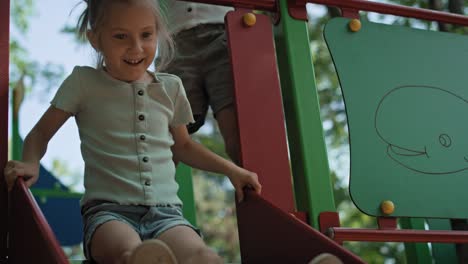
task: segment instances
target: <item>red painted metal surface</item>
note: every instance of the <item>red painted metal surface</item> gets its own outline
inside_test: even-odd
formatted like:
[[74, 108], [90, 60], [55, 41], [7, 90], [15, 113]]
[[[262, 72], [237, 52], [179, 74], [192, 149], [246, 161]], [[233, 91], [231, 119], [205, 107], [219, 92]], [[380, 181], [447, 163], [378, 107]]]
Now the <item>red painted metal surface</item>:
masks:
[[380, 242], [424, 242], [447, 243], [468, 243], [468, 231], [437, 231], [415, 230], [368, 229], [350, 228], [345, 228], [338, 227], [334, 228], [330, 228], [329, 231], [330, 237], [338, 241], [357, 241]]
[[305, 5], [306, 3], [299, 5], [295, 3], [295, 0], [288, 0], [288, 12], [291, 17], [296, 19], [306, 21], [308, 20], [306, 7]]
[[242, 264], [275, 263], [301, 264], [308, 263], [312, 258], [321, 253], [326, 252], [331, 253], [339, 257], [346, 264], [365, 263], [352, 253], [298, 219], [283, 211], [251, 191], [247, 191], [243, 202], [237, 205], [239, 231], [244, 231], [241, 246]]
[[[0, 2], [0, 171], [3, 172], [8, 156], [8, 109], [9, 79], [9, 33], [10, 1], [5, 0]], [[7, 246], [8, 216], [8, 197], [6, 185], [4, 178], [3, 173], [0, 173], [0, 252], [0, 263], [4, 260], [8, 254]]]
[[[333, 237], [332, 229], [330, 228], [336, 227], [340, 227], [340, 223], [339, 214], [336, 212], [321, 212], [319, 215], [319, 227], [321, 232], [329, 237]], [[343, 245], [343, 241], [335, 239], [334, 240], [335, 242], [341, 245]]]
[[9, 253], [9, 263], [43, 263], [68, 264], [68, 261], [56, 238], [38, 206], [35, 200], [22, 179], [18, 179], [11, 193], [11, 212], [10, 235], [9, 240], [10, 244]]
[[292, 188], [292, 182], [289, 163], [284, 118], [281, 97], [279, 79], [276, 62], [271, 21], [268, 16], [256, 14], [256, 24], [250, 28], [243, 24], [243, 15], [250, 10], [239, 9], [226, 14], [226, 27], [230, 49], [236, 101], [239, 128], [241, 152], [241, 160], [244, 167], [257, 173], [262, 186], [262, 196], [267, 200], [287, 213], [295, 211]]
[[348, 18], [356, 19], [360, 19], [359, 10], [357, 9], [345, 8], [341, 8], [342, 16]]
[[229, 6], [240, 8], [252, 9], [256, 10], [275, 11], [276, 11], [276, 1], [274, 0], [190, 0], [190, 2], [196, 2], [203, 3], [220, 5]]
[[338, 212], [322, 212], [319, 217], [320, 230], [335, 241], [340, 244], [345, 241], [357, 241], [380, 242], [425, 242], [448, 243], [468, 243], [468, 231], [443, 231], [409, 230], [397, 230], [397, 219], [392, 217], [379, 217], [377, 218], [379, 229], [371, 229], [349, 228], [340, 227]]
[[308, 214], [306, 212], [302, 212], [296, 211], [298, 212], [294, 212], [290, 213], [290, 215], [300, 220], [305, 223], [309, 223], [308, 218]]
[[393, 230], [397, 229], [397, 218], [393, 217], [377, 217], [377, 221], [379, 229]]
[[388, 4], [363, 0], [296, 0], [290, 4], [298, 8], [302, 6], [304, 9], [306, 3], [310, 3], [321, 4], [341, 8], [375, 12], [385, 14], [390, 14], [399, 16], [415, 18], [432, 21], [437, 21], [441, 22], [461, 25], [468, 26], [468, 17], [466, 16], [443, 12], [405, 6]]
[[319, 226], [320, 230], [322, 233], [326, 233], [328, 229], [334, 227], [338, 227], [340, 226], [340, 222], [339, 215], [337, 212], [321, 212], [319, 215]]

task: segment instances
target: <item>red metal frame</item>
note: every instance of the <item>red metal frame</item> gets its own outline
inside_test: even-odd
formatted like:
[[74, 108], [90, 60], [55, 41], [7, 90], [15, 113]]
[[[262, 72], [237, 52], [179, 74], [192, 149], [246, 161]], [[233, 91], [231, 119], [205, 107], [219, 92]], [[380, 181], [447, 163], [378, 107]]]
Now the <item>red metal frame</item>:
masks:
[[379, 229], [384, 230], [384, 229], [389, 230], [393, 230], [397, 229], [397, 218], [391, 217], [377, 217], [377, 221]]
[[468, 243], [468, 231], [443, 231], [421, 230], [400, 230], [378, 229], [345, 228], [339, 227], [332, 227], [327, 232], [331, 238], [338, 242], [347, 241], [357, 241], [380, 242], [423, 242], [446, 243]]
[[402, 230], [397, 229], [397, 218], [389, 217], [379, 217], [377, 218], [379, 229], [349, 228], [340, 227], [338, 212], [324, 212], [319, 215], [320, 230], [338, 243], [342, 243], [345, 241], [357, 241], [380, 242], [423, 242], [446, 243], [468, 243], [468, 231], [462, 231], [416, 230]]
[[[9, 29], [10, 7], [10, 0], [0, 1], [0, 167], [2, 172], [6, 164], [8, 156], [8, 113], [9, 81]], [[0, 258], [0, 262], [3, 262], [6, 258], [8, 254], [7, 244], [8, 220], [8, 195], [5, 180], [1, 172], [0, 183]]]
[[[358, 13], [359, 10], [406, 17], [410, 17], [420, 19], [468, 26], [468, 17], [466, 16], [444, 12], [398, 5], [388, 4], [363, 0], [288, 0], [289, 8], [289, 12], [292, 17], [302, 20], [307, 20], [306, 7], [304, 6], [308, 3], [312, 3], [338, 7], [341, 9], [344, 17], [359, 18]], [[277, 12], [277, 4], [275, 0], [191, 0], [192, 2], [196, 2], [213, 4], [260, 10], [264, 10], [273, 12]]]
[[468, 26], [468, 17], [461, 15], [425, 9], [396, 5], [382, 3], [363, 0], [290, 0], [290, 7], [297, 8], [301, 7], [304, 8], [307, 3], [323, 4], [324, 5], [333, 6], [353, 12], [352, 10], [358, 10], [374, 12], [399, 16], [408, 17], [432, 21], [436, 21], [453, 24]]
[[237, 8], [241, 8], [257, 10], [262, 10], [276, 12], [276, 1], [274, 0], [190, 0], [190, 2], [196, 2], [203, 3], [220, 5], [236, 7]]
[[302, 4], [304, 5], [299, 5], [295, 3], [295, 0], [288, 0], [288, 12], [290, 16], [296, 19], [306, 21], [308, 20], [306, 7], [305, 5], [306, 3]]
[[292, 180], [286, 141], [286, 135], [279, 80], [279, 75], [277, 69], [273, 38], [272, 26], [269, 16], [256, 14], [256, 25], [249, 27], [244, 25], [242, 16], [252, 10], [238, 9], [226, 14], [226, 29], [228, 37], [231, 59], [239, 129], [241, 160], [244, 167], [257, 173], [262, 184], [262, 197], [288, 213], [295, 211], [292, 188]]

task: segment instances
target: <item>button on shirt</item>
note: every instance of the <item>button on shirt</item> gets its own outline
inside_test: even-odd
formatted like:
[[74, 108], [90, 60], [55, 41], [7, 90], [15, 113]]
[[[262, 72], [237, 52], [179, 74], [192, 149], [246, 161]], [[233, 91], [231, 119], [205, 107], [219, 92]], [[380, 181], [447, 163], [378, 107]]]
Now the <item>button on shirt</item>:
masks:
[[167, 14], [169, 29], [171, 33], [175, 34], [183, 30], [189, 29], [198, 25], [203, 24], [224, 24], [224, 18], [226, 13], [231, 10], [235, 10], [231, 7], [221, 6], [217, 5], [203, 4], [174, 0], [166, 0]]
[[163, 203], [182, 204], [177, 195], [178, 186], [175, 180], [175, 169], [170, 148], [174, 143], [169, 127], [183, 125], [193, 121], [192, 113], [180, 79], [174, 75], [159, 73], [155, 74], [156, 82], [151, 84], [137, 83], [127, 83], [114, 79], [103, 70], [99, 70], [89, 67], [75, 67], [72, 73], [62, 84], [51, 103], [54, 107], [73, 114], [78, 125], [81, 142], [81, 150], [85, 165], [84, 181], [85, 191], [81, 204], [83, 205], [92, 200], [105, 200], [122, 204], [154, 205]]

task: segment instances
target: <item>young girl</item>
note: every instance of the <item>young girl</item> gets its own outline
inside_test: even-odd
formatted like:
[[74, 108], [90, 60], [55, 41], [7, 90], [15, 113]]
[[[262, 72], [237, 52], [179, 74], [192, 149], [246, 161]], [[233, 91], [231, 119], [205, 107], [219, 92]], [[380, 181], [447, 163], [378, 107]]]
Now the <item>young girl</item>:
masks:
[[191, 140], [186, 129], [186, 124], [193, 122], [192, 113], [180, 79], [174, 75], [148, 72], [148, 68], [153, 62], [158, 47], [163, 64], [170, 59], [171, 41], [155, 0], [85, 0], [87, 7], [80, 19], [80, 32], [86, 36], [100, 57], [97, 69], [77, 66], [60, 87], [49, 108], [25, 139], [22, 161], [9, 161], [4, 171], [10, 188], [18, 176], [23, 176], [28, 187], [37, 181], [39, 170], [39, 161], [45, 153], [48, 142], [69, 117], [74, 116], [79, 129], [82, 156], [85, 162], [84, 184], [85, 192], [81, 202], [84, 225], [84, 249], [86, 257], [100, 263], [222, 263], [222, 259], [206, 246], [196, 229], [181, 215], [181, 201], [177, 195], [178, 186], [174, 179], [175, 173], [173, 158], [197, 168], [227, 175], [235, 188], [239, 200], [243, 197], [242, 189], [248, 185], [260, 194], [261, 187], [256, 174], [239, 167], [209, 151], [201, 145]]

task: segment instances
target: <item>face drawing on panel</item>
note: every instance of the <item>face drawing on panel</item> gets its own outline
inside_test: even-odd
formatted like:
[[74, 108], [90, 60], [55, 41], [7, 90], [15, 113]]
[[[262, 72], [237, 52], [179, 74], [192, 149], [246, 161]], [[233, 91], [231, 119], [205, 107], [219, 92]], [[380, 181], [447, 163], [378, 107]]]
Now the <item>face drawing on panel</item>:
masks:
[[428, 86], [407, 86], [398, 87], [391, 90], [381, 99], [375, 113], [375, 128], [378, 135], [387, 145], [386, 151], [388, 156], [400, 165], [410, 170], [425, 174], [447, 174], [456, 173], [468, 169], [468, 125], [465, 120], [468, 115], [468, 100], [452, 92], [441, 88]]

